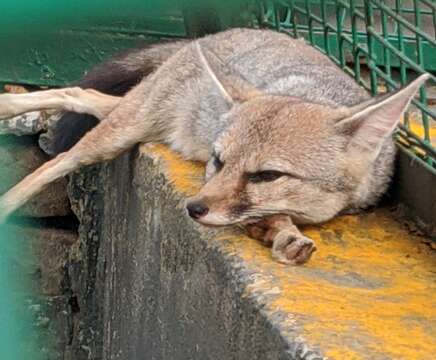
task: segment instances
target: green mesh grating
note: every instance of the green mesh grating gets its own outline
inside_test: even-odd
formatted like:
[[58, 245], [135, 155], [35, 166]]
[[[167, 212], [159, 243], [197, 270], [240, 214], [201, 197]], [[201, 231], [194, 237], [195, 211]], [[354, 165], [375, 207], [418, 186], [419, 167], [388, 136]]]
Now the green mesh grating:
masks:
[[[432, 0], [352, 0], [348, 1], [332, 0], [289, 0], [280, 2], [265, 1], [259, 3], [259, 25], [273, 28], [296, 37], [304, 37], [313, 45], [325, 53], [345, 71], [353, 76], [357, 81], [374, 94], [389, 91], [407, 83], [420, 73], [436, 71], [436, 2]], [[397, 138], [400, 143], [411, 150], [434, 170], [436, 169], [436, 107], [429, 106], [428, 93], [432, 82], [436, 81], [434, 73], [432, 79], [421, 90], [405, 117], [397, 132]]]

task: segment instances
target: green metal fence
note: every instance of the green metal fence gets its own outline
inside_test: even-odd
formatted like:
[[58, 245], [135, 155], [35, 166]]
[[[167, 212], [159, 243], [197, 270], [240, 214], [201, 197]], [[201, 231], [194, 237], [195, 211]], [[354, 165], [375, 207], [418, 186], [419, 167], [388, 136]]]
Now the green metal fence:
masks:
[[[269, 27], [296, 37], [304, 37], [313, 45], [325, 53], [343, 69], [374, 94], [389, 91], [407, 83], [420, 73], [436, 71], [436, 2], [432, 0], [351, 0], [347, 1], [337, 0], [289, 0], [285, 1], [259, 1], [257, 25]], [[399, 143], [410, 150], [418, 157], [423, 160], [429, 169], [436, 173], [436, 108], [429, 105], [428, 92], [436, 79], [433, 72], [432, 80], [420, 90], [419, 97], [413, 101], [412, 107], [399, 127], [397, 134]]]
[[79, 78], [94, 64], [102, 61], [118, 50], [144, 43], [159, 41], [163, 37], [174, 37], [197, 36], [235, 26], [251, 26], [270, 27], [295, 37], [302, 37], [332, 58], [337, 64], [374, 94], [391, 90], [409, 82], [420, 73], [426, 71], [433, 72], [433, 83], [428, 82], [414, 102], [409, 115], [401, 124], [397, 133], [399, 143], [423, 161], [426, 166], [436, 174], [436, 88], [434, 84], [436, 67], [436, 0], [230, 0], [181, 0], [176, 2], [171, 0], [128, 0], [125, 4], [115, 0], [97, 0], [88, 2], [45, 0], [36, 4], [30, 0], [19, 0], [20, 7], [16, 1], [4, 0], [0, 14], [0, 83], [17, 83], [56, 86], [64, 85]]

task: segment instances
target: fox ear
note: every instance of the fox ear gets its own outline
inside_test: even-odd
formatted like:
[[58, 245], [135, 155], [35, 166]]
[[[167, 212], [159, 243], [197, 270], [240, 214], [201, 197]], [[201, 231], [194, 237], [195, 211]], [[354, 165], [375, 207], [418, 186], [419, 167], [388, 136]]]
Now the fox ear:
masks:
[[418, 90], [426, 80], [430, 78], [430, 74], [423, 74], [405, 87], [391, 94], [385, 95], [368, 101], [348, 109], [350, 115], [338, 121], [335, 126], [340, 132], [349, 136], [348, 151], [356, 151], [363, 154], [366, 154], [373, 158], [377, 157], [385, 140], [390, 136]]
[[230, 104], [243, 102], [262, 94], [262, 92], [250, 84], [239, 75], [232, 72], [230, 68], [224, 64], [220, 58], [210, 50], [200, 46], [199, 41], [195, 41], [195, 44], [197, 52], [202, 64], [226, 100]]

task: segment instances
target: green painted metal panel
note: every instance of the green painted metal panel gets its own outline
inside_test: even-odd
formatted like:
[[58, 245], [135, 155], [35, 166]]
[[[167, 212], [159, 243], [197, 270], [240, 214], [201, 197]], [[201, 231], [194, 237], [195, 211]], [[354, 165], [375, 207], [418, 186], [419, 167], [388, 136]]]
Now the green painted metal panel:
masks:
[[96, 0], [88, 1], [66, 0], [2, 0], [0, 6], [0, 83], [9, 82], [55, 86], [65, 84], [81, 77], [85, 70], [120, 50], [158, 41], [164, 37], [172, 38], [201, 35], [230, 27], [247, 25], [250, 16], [246, 10], [252, 2], [251, 0], [224, 1], [216, 0], [205, 1], [197, 0]]
[[0, 81], [44, 85], [61, 85], [77, 79], [94, 64], [103, 60], [115, 52], [125, 48], [136, 46], [141, 43], [158, 41], [163, 37], [181, 37], [186, 35], [181, 8], [174, 7], [174, 1], [140, 0], [131, 0], [127, 2], [119, 0], [101, 0], [85, 1], [65, 0], [61, 1], [51, 0], [2, 0], [0, 8]]

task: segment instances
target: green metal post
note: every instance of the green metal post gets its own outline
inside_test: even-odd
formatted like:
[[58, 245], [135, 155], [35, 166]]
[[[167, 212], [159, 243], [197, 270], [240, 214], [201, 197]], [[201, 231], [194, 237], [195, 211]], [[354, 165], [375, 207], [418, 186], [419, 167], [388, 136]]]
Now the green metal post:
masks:
[[[368, 50], [369, 54], [368, 65], [370, 68], [372, 70], [376, 67], [376, 62], [373, 60], [376, 58], [376, 54], [374, 50], [375, 42], [374, 44], [374, 39], [372, 31], [373, 27], [373, 10], [371, 0], [367, 0], [369, 1], [365, 1], [365, 15], [367, 34], [367, 38]], [[377, 86], [377, 74], [375, 71], [371, 71], [370, 74], [370, 78], [371, 84], [370, 82], [371, 90], [372, 94], [377, 94], [378, 91]]]
[[355, 4], [355, 0], [350, 0], [350, 15], [351, 19], [352, 41], [352, 49], [354, 65], [354, 76], [357, 81], [359, 81], [361, 77], [360, 68], [359, 47], [358, 38], [358, 34], [356, 22], [357, 18]]
[[341, 15], [341, 11], [343, 11], [341, 5], [337, 3], [336, 12], [337, 29], [337, 33], [338, 53], [339, 63], [342, 68], [344, 68], [345, 64], [345, 58], [343, 48], [344, 42], [342, 32], [342, 28], [343, 20]]
[[329, 39], [330, 27], [327, 21], [327, 19], [326, 0], [321, 0], [321, 16], [322, 20], [323, 32], [324, 37], [323, 41], [326, 54], [330, 56], [331, 54], [330, 44]]
[[[392, 76], [391, 67], [391, 61], [390, 54], [391, 56], [389, 49], [385, 47], [383, 47], [383, 52], [385, 67], [385, 71], [387, 76], [390, 77]], [[381, 15], [382, 35], [383, 37], [386, 42], [389, 41], [389, 33], [386, 13], [383, 11], [381, 11]], [[387, 89], [389, 92], [390, 87], [388, 83], [386, 82]]]

